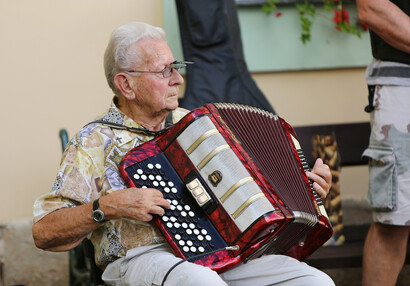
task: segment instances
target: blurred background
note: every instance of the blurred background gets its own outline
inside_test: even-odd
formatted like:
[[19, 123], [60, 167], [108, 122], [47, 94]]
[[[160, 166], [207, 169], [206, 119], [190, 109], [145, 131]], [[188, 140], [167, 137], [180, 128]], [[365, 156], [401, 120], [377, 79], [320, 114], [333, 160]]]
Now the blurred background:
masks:
[[[58, 168], [62, 150], [58, 133], [61, 128], [66, 128], [70, 136], [97, 115], [105, 111], [111, 101], [112, 93], [106, 82], [103, 69], [103, 54], [111, 31], [122, 24], [133, 21], [140, 21], [165, 28], [176, 59], [183, 58], [180, 45], [177, 15], [174, 0], [86, 0], [57, 1], [43, 0], [0, 0], [0, 84], [3, 90], [0, 116], [2, 125], [0, 172], [1, 176], [0, 223], [0, 285], [23, 283], [29, 285], [68, 285], [68, 253], [49, 253], [35, 249], [31, 235], [32, 206], [36, 197], [50, 191]], [[281, 17], [265, 14], [259, 5], [239, 5], [238, 12], [244, 54], [251, 76], [277, 113], [293, 126], [368, 121], [368, 115], [362, 110], [367, 102], [367, 88], [364, 75], [366, 65], [371, 59], [368, 32], [362, 32], [361, 37], [336, 31], [331, 20], [316, 16], [310, 42], [303, 44], [300, 39], [301, 32], [296, 11], [290, 6], [281, 7]], [[367, 189], [367, 167], [350, 167], [342, 170], [341, 179], [342, 199], [363, 202]], [[353, 4], [348, 7], [354, 16], [355, 8]]]

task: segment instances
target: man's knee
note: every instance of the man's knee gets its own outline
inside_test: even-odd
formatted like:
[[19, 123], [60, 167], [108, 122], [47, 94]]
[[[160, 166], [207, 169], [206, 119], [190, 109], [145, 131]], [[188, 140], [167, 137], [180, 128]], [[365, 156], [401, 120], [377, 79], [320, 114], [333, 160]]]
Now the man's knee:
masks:
[[326, 286], [333, 286], [335, 285], [332, 279], [325, 273], [320, 271], [317, 271], [313, 274], [315, 275], [310, 275], [306, 277], [302, 278], [303, 282], [303, 285]]
[[195, 278], [191, 280], [189, 285], [192, 286], [208, 286], [212, 285], [219, 286], [227, 286], [227, 285], [217, 273], [213, 271], [208, 268], [204, 267], [204, 271], [198, 271], [195, 276]]
[[[168, 278], [172, 278], [173, 282], [169, 284], [170, 285], [198, 286], [210, 286], [208, 285], [217, 286], [227, 286], [227, 285], [218, 274], [214, 271], [207, 267], [202, 266], [190, 263], [184, 263], [177, 267], [184, 266], [186, 267], [181, 267], [177, 272], [173, 278], [171, 274]], [[179, 281], [175, 281], [175, 277], [177, 280]], [[164, 285], [168, 285], [167, 283]]]

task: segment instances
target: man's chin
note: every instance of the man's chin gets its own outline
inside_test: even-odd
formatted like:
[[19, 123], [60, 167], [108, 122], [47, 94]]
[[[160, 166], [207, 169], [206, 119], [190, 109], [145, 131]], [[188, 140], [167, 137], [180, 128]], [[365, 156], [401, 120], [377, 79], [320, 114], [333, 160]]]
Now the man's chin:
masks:
[[179, 104], [179, 102], [177, 99], [176, 101], [171, 103], [167, 104], [167, 109], [168, 111], [172, 111], [178, 108]]

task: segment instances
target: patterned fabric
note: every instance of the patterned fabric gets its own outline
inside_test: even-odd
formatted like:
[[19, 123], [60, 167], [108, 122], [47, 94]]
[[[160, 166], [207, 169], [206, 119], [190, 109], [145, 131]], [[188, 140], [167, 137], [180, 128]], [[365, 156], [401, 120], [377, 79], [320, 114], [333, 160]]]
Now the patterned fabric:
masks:
[[399, 225], [410, 225], [410, 150], [408, 146], [410, 146], [410, 87], [387, 85], [376, 87], [373, 103], [374, 110], [371, 114], [371, 119], [372, 129], [369, 146], [365, 151], [363, 155], [369, 158], [369, 163], [370, 177], [368, 198], [371, 205], [374, 209], [373, 216], [374, 221], [386, 224]]
[[[66, 207], [73, 207], [90, 202], [99, 197], [115, 191], [127, 188], [118, 171], [118, 165], [125, 154], [133, 148], [154, 137], [135, 133], [124, 130], [112, 128], [99, 123], [91, 123], [82, 128], [69, 142], [63, 156], [58, 174], [51, 192], [40, 197], [34, 202], [34, 222], [38, 221], [46, 215], [56, 210]], [[127, 219], [110, 220], [88, 235], [95, 248], [97, 266], [104, 267], [109, 263], [126, 254], [127, 250], [137, 247], [162, 243], [164, 238], [153, 224], [145, 222]], [[129, 127], [142, 127], [124, 114], [112, 102], [108, 111], [96, 119]], [[173, 123], [178, 121], [188, 112], [183, 109], [178, 109], [173, 112]]]
[[396, 225], [410, 225], [410, 148], [410, 103], [410, 65], [396, 62], [383, 61], [374, 59], [366, 70], [366, 79], [368, 84], [373, 86], [374, 97], [370, 97], [373, 110], [370, 115], [372, 129], [368, 148], [364, 151], [363, 155], [369, 158], [369, 172], [370, 176], [368, 198], [370, 204], [373, 208], [373, 220], [380, 223]]

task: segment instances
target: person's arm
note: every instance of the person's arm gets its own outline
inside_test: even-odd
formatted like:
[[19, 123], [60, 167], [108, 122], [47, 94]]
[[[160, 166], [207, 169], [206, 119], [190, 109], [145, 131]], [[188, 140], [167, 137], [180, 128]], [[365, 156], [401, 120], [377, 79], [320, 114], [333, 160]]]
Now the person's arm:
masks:
[[313, 167], [311, 172], [306, 172], [308, 178], [309, 178], [314, 181], [313, 186], [316, 191], [322, 198], [326, 198], [330, 190], [332, 183], [332, 177], [331, 172], [329, 166], [323, 163], [322, 159], [317, 159]]
[[361, 21], [367, 24], [372, 31], [379, 35], [382, 39], [395, 48], [410, 54], [410, 17], [394, 4], [388, 0], [357, 0], [358, 15]]
[[[45, 250], [54, 251], [67, 251], [77, 246], [88, 234], [102, 225], [92, 219], [92, 202], [80, 206], [60, 209], [50, 213], [34, 224], [32, 230], [34, 241], [37, 247]], [[170, 208], [169, 202], [163, 196], [161, 192], [155, 189], [143, 189], [129, 188], [131, 189], [120, 190], [101, 197], [99, 201], [100, 208], [104, 213], [107, 220], [125, 218], [134, 219], [144, 221], [148, 221], [152, 220], [154, 214], [160, 215], [164, 215], [164, 208]]]

